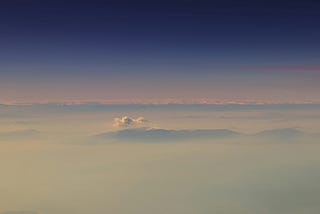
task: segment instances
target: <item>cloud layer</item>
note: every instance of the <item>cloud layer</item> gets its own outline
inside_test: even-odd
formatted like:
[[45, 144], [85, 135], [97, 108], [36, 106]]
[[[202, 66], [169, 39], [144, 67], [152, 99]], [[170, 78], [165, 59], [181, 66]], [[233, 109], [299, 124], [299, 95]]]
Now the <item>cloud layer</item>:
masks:
[[1, 212], [0, 214], [38, 214], [36, 212], [30, 211], [9, 211], [5, 212]]

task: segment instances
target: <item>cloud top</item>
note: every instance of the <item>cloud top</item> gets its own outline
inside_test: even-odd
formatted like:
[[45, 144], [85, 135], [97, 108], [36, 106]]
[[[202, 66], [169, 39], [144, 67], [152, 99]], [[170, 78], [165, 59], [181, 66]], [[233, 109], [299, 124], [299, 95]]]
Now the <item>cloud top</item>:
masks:
[[114, 117], [114, 121], [113, 126], [117, 128], [123, 128], [134, 127], [140, 125], [141, 125], [147, 122], [147, 120], [143, 117], [139, 117], [135, 118], [126, 116], [121, 116], [123, 117], [115, 118]]

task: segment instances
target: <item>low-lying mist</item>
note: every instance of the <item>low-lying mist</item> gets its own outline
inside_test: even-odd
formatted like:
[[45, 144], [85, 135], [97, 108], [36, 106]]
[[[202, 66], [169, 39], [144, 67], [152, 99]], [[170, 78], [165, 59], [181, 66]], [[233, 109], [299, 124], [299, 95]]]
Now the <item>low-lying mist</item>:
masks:
[[[23, 113], [21, 109], [14, 116], [14, 111], [0, 119], [0, 167], [1, 171], [0, 192], [0, 214], [89, 214], [115, 213], [120, 214], [145, 214], [149, 213], [200, 214], [218, 213], [233, 214], [299, 214], [303, 213], [318, 214], [320, 207], [320, 145], [317, 137], [319, 121], [306, 115], [306, 111], [272, 110], [238, 111], [233, 109], [229, 112], [211, 110], [204, 113], [194, 109], [190, 110], [133, 109], [127, 108], [126, 115], [146, 118], [143, 123], [125, 123], [119, 127], [113, 127], [113, 119], [121, 117], [125, 113], [114, 110], [91, 110], [81, 111], [73, 109], [42, 112], [31, 110], [35, 114]], [[221, 118], [222, 113], [234, 118]], [[154, 138], [162, 137], [159, 141]], [[95, 143], [98, 137], [100, 141]]]

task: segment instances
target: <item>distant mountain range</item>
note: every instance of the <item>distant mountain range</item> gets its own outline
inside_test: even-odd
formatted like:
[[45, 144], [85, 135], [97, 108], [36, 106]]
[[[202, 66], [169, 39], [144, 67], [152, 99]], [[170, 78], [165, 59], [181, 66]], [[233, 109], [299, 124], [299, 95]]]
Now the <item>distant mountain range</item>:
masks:
[[40, 132], [36, 130], [32, 129], [27, 129], [23, 130], [14, 131], [6, 132], [0, 132], [0, 140], [13, 140], [27, 138], [29, 139], [30, 138], [38, 137], [40, 134]]
[[[293, 128], [267, 130], [252, 134], [245, 134], [226, 129], [193, 129], [177, 130], [153, 128], [143, 127], [145, 128], [131, 128], [110, 132], [95, 135], [90, 137], [89, 141], [92, 142], [102, 143], [109, 142], [174, 142], [201, 141], [237, 139], [248, 140], [277, 140], [281, 141], [286, 140], [291, 141], [298, 141], [302, 139], [308, 139], [314, 141], [320, 138], [320, 133], [312, 133], [306, 132]], [[7, 132], [0, 132], [0, 141], [19, 141], [25, 139], [31, 140], [40, 139], [45, 136], [43, 133], [33, 129], [22, 130]]]
[[253, 135], [257, 137], [267, 138], [271, 137], [276, 138], [295, 138], [304, 136], [311, 135], [311, 133], [306, 133], [296, 129], [292, 128], [288, 128], [284, 129], [279, 129], [267, 130], [260, 132], [256, 134]]
[[95, 137], [99, 139], [109, 139], [137, 141], [172, 141], [181, 140], [204, 139], [214, 139], [221, 138], [234, 137], [242, 134], [229, 130], [225, 129], [209, 130], [211, 129], [187, 130], [169, 130], [165, 129], [145, 128], [137, 128], [135, 129], [126, 129], [115, 132], [110, 132], [97, 135]]
[[38, 134], [40, 133], [36, 130], [32, 129], [25, 129], [23, 130], [7, 132], [0, 132], [0, 138], [5, 138], [18, 137], [16, 138], [21, 137], [28, 137], [33, 136]]
[[198, 140], [209, 140], [226, 139], [230, 139], [238, 137], [242, 137], [248, 139], [280, 139], [278, 140], [287, 139], [297, 139], [303, 137], [316, 136], [320, 134], [308, 133], [293, 128], [279, 129], [267, 130], [254, 134], [249, 135], [241, 133], [226, 129], [206, 129], [184, 130], [170, 130], [166, 129], [146, 128], [134, 128], [132, 129], [125, 129], [113, 132], [110, 132], [99, 134], [92, 137], [98, 141], [105, 140], [121, 141], [146, 142], [144, 141], [153, 142], [175, 141]]

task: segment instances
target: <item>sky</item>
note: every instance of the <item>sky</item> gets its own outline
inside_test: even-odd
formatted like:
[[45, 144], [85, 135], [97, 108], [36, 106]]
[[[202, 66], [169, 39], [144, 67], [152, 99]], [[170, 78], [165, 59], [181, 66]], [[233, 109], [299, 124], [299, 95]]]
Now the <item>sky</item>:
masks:
[[201, 102], [209, 101], [260, 102], [320, 102], [319, 84], [320, 78], [320, 49], [318, 39], [320, 35], [320, 3], [316, 1], [266, 1], [262, 0], [254, 1], [202, 1], [184, 0], [162, 1], [69, 1], [1, 0], [0, 8], [0, 103], [66, 102], [87, 101], [119, 102], [123, 103], [142, 102]]
[[245, 0], [170, 0], [154, 1], [134, 0], [87, 1], [77, 0], [0, 0], [0, 214], [103, 214], [107, 213], [126, 214], [206, 214], [210, 213], [229, 214], [318, 214], [320, 209], [320, 146], [319, 142], [320, 132], [320, 2], [308, 0]]

